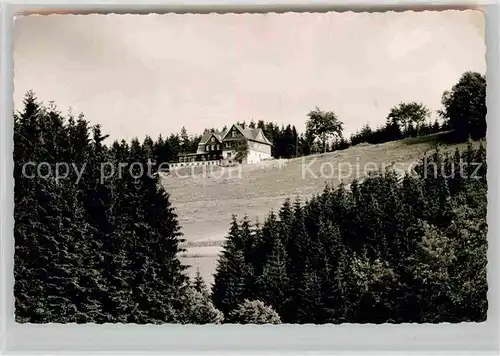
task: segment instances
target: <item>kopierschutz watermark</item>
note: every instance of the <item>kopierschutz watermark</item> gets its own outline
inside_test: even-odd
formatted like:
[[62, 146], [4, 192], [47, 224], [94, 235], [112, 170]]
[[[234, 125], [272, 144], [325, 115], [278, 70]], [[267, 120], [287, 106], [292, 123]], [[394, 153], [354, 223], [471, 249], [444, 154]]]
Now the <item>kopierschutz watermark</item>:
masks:
[[[484, 163], [476, 162], [469, 163], [465, 162], [451, 162], [447, 165], [439, 165], [433, 161], [428, 162], [426, 157], [423, 161], [418, 161], [407, 163], [403, 162], [387, 163], [364, 162], [362, 165], [358, 156], [355, 163], [347, 162], [324, 162], [317, 158], [311, 160], [304, 158], [302, 159], [301, 170], [302, 179], [328, 179], [351, 180], [363, 178], [375, 173], [383, 175], [388, 172], [392, 172], [399, 176], [405, 176], [425, 178], [426, 177], [432, 177], [436, 178], [440, 176], [447, 179], [456, 177], [478, 179], [482, 178], [479, 173]], [[420, 174], [415, 168], [421, 167]]]

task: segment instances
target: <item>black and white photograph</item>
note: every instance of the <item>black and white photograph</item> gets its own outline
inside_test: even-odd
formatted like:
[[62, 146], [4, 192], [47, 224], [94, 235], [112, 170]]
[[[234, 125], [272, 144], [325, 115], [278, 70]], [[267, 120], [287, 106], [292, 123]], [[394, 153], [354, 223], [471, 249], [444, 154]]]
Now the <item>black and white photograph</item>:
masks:
[[35, 15], [17, 16], [13, 27], [14, 100], [14, 278], [15, 322], [25, 324], [346, 324], [373, 324], [485, 322], [488, 314], [488, 264], [485, 16], [478, 10], [435, 11], [234, 13]]

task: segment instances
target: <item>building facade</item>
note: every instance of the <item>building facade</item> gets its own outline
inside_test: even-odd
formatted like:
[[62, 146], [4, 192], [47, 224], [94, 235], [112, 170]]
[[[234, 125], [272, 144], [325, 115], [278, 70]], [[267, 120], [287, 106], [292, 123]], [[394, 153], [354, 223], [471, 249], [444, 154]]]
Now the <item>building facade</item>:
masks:
[[[205, 164], [229, 164], [242, 163], [251, 164], [259, 162], [262, 160], [271, 158], [271, 150], [272, 144], [265, 136], [261, 129], [243, 128], [239, 125], [233, 125], [228, 130], [221, 132], [211, 132], [205, 133], [200, 141], [196, 152], [179, 154], [179, 163], [174, 166], [187, 166]], [[237, 154], [237, 146], [244, 140], [248, 146], [248, 153], [247, 157], [239, 162], [234, 159]]]

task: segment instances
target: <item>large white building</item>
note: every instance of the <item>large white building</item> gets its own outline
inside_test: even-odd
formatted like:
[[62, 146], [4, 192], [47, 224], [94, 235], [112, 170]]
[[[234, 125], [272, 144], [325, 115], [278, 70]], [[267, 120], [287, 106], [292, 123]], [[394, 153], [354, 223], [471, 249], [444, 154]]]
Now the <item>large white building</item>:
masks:
[[[204, 134], [198, 145], [197, 151], [192, 153], [179, 154], [179, 166], [190, 165], [231, 163], [244, 163], [251, 164], [260, 162], [262, 160], [271, 158], [271, 150], [272, 144], [265, 136], [261, 129], [244, 128], [236, 124], [231, 126], [228, 130], [221, 132], [209, 132]], [[240, 162], [235, 162], [236, 147], [241, 141], [245, 141], [248, 145], [248, 154], [246, 158]]]

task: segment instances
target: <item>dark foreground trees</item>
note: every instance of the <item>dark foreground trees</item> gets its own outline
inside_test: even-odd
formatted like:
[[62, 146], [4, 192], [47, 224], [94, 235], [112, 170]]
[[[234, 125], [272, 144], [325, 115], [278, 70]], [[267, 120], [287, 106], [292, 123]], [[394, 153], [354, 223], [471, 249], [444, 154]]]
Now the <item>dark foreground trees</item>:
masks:
[[471, 142], [465, 151], [446, 154], [438, 152], [423, 159], [417, 167], [414, 175], [401, 178], [393, 171], [371, 177], [359, 184], [355, 181], [349, 189], [326, 187], [324, 192], [305, 203], [287, 201], [277, 214], [271, 213], [262, 225], [251, 229], [247, 218], [240, 223], [235, 218], [215, 276], [213, 299], [216, 306], [230, 316], [236, 307], [247, 300], [260, 300], [277, 312], [283, 323], [316, 323], [453, 322], [485, 320], [487, 308], [486, 253], [487, 247], [486, 200], [486, 152], [483, 144], [474, 150]]
[[[182, 239], [176, 215], [169, 201], [169, 196], [158, 183], [154, 165], [147, 163], [154, 153], [150, 139], [141, 145], [136, 139], [131, 144], [115, 142], [109, 148], [103, 142], [106, 137], [97, 126], [92, 127], [82, 118], [64, 118], [53, 106], [45, 107], [39, 103], [31, 92], [24, 100], [24, 109], [15, 116], [14, 132], [15, 224], [14, 228], [15, 248], [15, 313], [17, 322], [45, 323], [50, 322], [104, 323], [109, 322], [140, 323], [210, 323], [222, 321], [221, 313], [214, 308], [206, 292], [196, 288], [189, 281], [177, 256]], [[118, 174], [120, 163], [126, 167]]]

